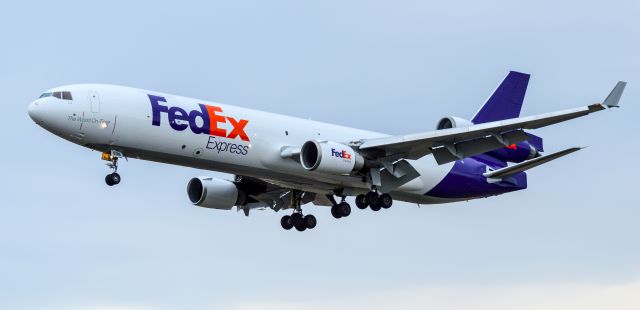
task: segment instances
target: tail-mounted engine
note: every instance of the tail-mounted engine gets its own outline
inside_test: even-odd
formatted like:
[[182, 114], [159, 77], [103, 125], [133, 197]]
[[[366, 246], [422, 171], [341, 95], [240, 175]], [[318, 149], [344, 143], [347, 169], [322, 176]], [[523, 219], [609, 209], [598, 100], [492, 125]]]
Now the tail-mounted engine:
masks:
[[341, 175], [345, 175], [361, 170], [364, 166], [364, 158], [351, 147], [340, 143], [329, 141], [323, 141], [311, 140], [304, 143], [300, 151], [300, 162], [305, 169], [311, 171], [316, 171], [327, 174]]
[[437, 123], [436, 129], [438, 130], [454, 128], [467, 127], [472, 125], [474, 124], [470, 121], [459, 117], [452, 116], [448, 116], [443, 118]]
[[518, 143], [512, 144], [503, 148], [498, 149], [485, 153], [488, 155], [498, 159], [505, 162], [509, 162], [518, 163], [541, 156], [539, 150], [527, 141], [523, 141]]

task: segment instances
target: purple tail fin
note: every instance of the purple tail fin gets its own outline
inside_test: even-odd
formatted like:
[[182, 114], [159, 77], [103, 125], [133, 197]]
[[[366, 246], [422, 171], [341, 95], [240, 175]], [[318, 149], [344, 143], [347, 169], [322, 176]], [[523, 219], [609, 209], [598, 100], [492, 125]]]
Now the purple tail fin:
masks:
[[530, 75], [514, 71], [510, 71], [509, 73], [472, 119], [473, 124], [477, 124], [501, 120], [519, 117], [524, 98], [528, 84]]

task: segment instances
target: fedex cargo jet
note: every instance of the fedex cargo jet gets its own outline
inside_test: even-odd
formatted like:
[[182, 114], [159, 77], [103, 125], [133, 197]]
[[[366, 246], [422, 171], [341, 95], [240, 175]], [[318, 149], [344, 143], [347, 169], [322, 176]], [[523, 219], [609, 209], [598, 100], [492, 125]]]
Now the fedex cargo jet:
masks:
[[543, 139], [527, 131], [539, 128], [618, 106], [626, 82], [619, 82], [603, 102], [573, 109], [533, 116], [519, 117], [529, 79], [528, 74], [510, 71], [504, 80], [470, 120], [451, 116], [440, 119], [432, 131], [395, 136], [184, 97], [128, 87], [95, 84], [62, 86], [46, 91], [28, 107], [28, 115], [41, 127], [68, 141], [100, 152], [112, 171], [105, 179], [107, 186], [119, 184], [118, 160], [133, 158], [220, 172], [236, 175], [231, 181], [205, 176], [192, 178], [187, 184], [187, 197], [194, 205], [207, 208], [229, 210], [235, 206], [248, 215], [251, 209], [291, 210], [280, 219], [282, 228], [302, 231], [316, 227], [316, 218], [310, 214], [303, 215], [302, 206], [309, 203], [329, 207], [334, 218], [348, 217], [352, 210], [345, 197], [354, 196], [357, 208], [378, 211], [391, 207], [394, 200], [420, 204], [448, 203], [498, 195], [527, 188], [527, 176], [525, 171], [581, 149], [573, 147], [544, 155]]

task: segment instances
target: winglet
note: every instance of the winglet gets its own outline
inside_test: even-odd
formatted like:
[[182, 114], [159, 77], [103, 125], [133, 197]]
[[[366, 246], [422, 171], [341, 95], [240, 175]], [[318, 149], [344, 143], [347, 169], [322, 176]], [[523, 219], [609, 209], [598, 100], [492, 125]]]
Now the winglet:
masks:
[[614, 88], [607, 97], [603, 103], [603, 105], [607, 106], [608, 107], [619, 107], [619, 101], [626, 85], [627, 83], [623, 81], [619, 81]]

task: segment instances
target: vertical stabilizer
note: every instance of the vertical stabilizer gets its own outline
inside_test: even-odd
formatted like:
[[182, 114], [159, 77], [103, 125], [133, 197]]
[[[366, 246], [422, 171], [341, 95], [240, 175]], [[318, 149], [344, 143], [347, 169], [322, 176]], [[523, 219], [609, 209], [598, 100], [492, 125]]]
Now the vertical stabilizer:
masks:
[[529, 74], [511, 71], [509, 73], [498, 87], [482, 106], [472, 119], [473, 124], [477, 124], [519, 117], [530, 76]]

